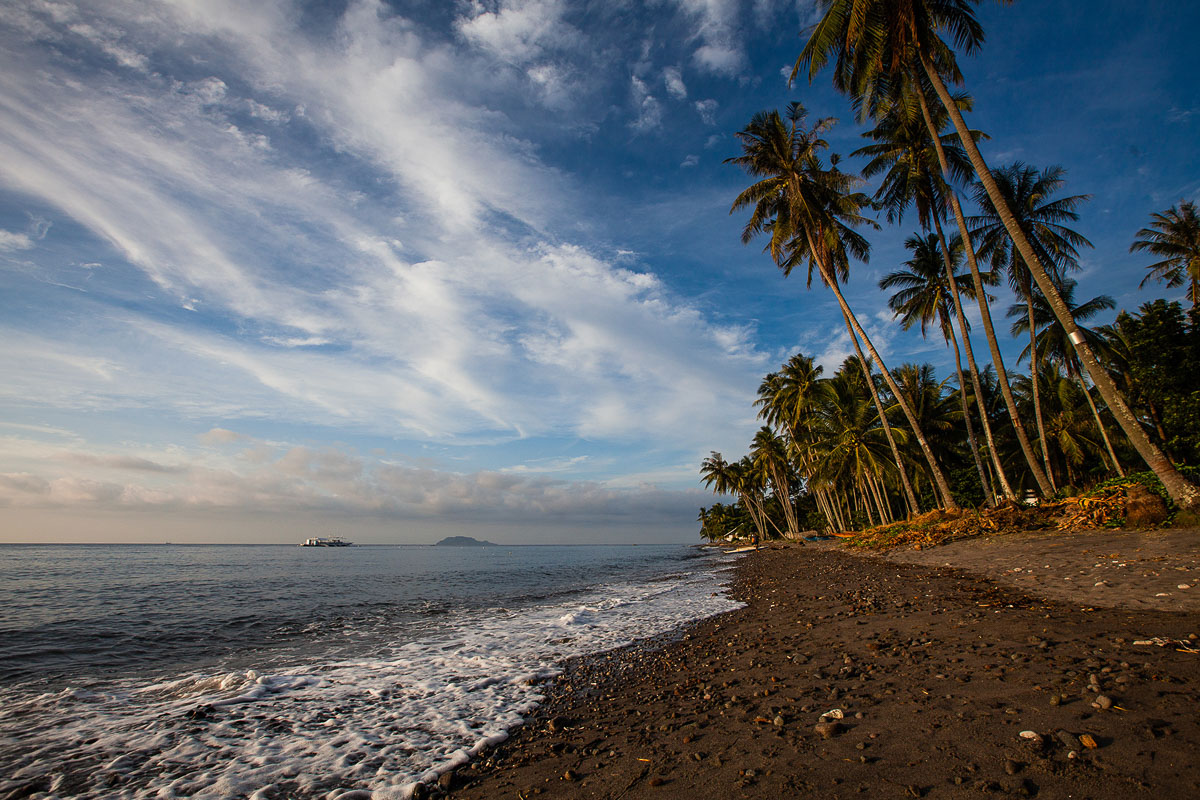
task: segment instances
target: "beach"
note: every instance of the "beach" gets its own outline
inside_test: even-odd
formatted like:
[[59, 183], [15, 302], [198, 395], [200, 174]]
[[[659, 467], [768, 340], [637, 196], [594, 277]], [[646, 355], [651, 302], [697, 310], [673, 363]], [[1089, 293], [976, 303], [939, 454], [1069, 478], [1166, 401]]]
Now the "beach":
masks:
[[745, 556], [735, 566], [730, 592], [746, 606], [617, 651], [570, 660], [563, 673], [545, 686], [546, 700], [509, 741], [426, 790], [459, 798], [669, 798], [1038, 796], [1049, 798], [1188, 797], [1200, 794], [1198, 695], [1200, 635], [1200, 530], [1013, 535], [882, 555], [851, 554], [834, 544], [771, 547]]

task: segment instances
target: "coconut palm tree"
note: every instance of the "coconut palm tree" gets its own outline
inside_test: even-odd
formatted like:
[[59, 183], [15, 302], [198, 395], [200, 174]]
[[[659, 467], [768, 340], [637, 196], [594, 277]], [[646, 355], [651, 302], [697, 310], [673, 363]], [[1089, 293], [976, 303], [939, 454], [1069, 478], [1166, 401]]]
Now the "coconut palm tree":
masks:
[[[928, 80], [948, 114], [980, 181], [1037, 284], [1077, 350], [1084, 367], [1135, 449], [1160, 479], [1172, 499], [1184, 509], [1200, 508], [1200, 488], [1187, 481], [1142, 429], [1111, 377], [1107, 374], [1080, 332], [1026, 235], [1017, 224], [945, 83], [961, 84], [963, 79], [957, 64], [955, 46], [969, 55], [981, 48], [985, 35], [973, 11], [979, 0], [817, 0], [824, 16], [813, 28], [792, 72], [793, 78], [805, 64], [810, 80], [834, 57], [834, 86], [851, 96], [867, 114], [875, 112], [875, 97], [886, 96], [890, 86], [901, 79], [919, 82], [921, 74]], [[922, 109], [933, 140], [938, 141], [937, 130], [926, 108]], [[944, 176], [950, 181], [949, 164], [938, 154]], [[953, 41], [953, 47], [941, 38], [944, 33]], [[916, 92], [918, 99], [925, 105], [924, 92]], [[1045, 493], [1045, 475], [1038, 481]], [[1041, 472], [1031, 463], [1035, 478]]]
[[[1090, 409], [1113, 468], [1120, 476], [1124, 474], [1084, 378], [1082, 368], [1074, 348], [1043, 297], [1038, 293], [1035, 298], [1031, 315], [1022, 305], [1015, 304], [1009, 308], [1008, 316], [1016, 318], [1012, 326], [1013, 336], [1019, 336], [1028, 332], [1030, 317], [1036, 332], [1032, 345], [1041, 357], [1062, 368], [1067, 378], [1077, 381]], [[1115, 308], [1115, 301], [1107, 295], [1101, 295], [1077, 305], [1074, 301], [1075, 281], [1065, 278], [1060, 282], [1060, 293], [1072, 311], [1072, 316], [1078, 321], [1087, 321], [1102, 311]], [[1096, 352], [1104, 353], [1108, 345], [1100, 334], [1080, 325], [1080, 330]], [[1025, 358], [1031, 351], [1031, 346], [1026, 346], [1019, 358]]]
[[[836, 163], [827, 169], [821, 161], [821, 151], [828, 146], [821, 135], [833, 125], [832, 120], [821, 120], [810, 129], [804, 129], [805, 110], [800, 103], [789, 104], [787, 124], [777, 111], [757, 113], [748, 126], [737, 134], [743, 146], [743, 156], [725, 160], [740, 166], [757, 181], [738, 195], [731, 208], [731, 213], [748, 206], [753, 210], [742, 234], [745, 243], [762, 233], [769, 233], [768, 251], [787, 276], [795, 266], [807, 263], [810, 284], [814, 265], [823, 281], [834, 292], [865, 375], [869, 375], [869, 366], [858, 341], [865, 345], [894, 394], [896, 386], [874, 346], [847, 303], [838, 283], [848, 275], [850, 254], [865, 261], [869, 251], [868, 243], [851, 228], [863, 224], [875, 224], [862, 215], [862, 210], [871, 206], [871, 200], [855, 190], [862, 180], [837, 170]], [[901, 400], [902, 409], [929, 464], [944, 506], [958, 508], [909, 407]], [[916, 510], [916, 501], [906, 476], [902, 478], [911, 509]], [[897, 448], [893, 447], [898, 469], [903, 473], [903, 465]], [[870, 377], [866, 378], [877, 404], [882, 408]]]
[[[937, 235], [931, 234], [925, 237], [914, 235], [906, 239], [905, 246], [913, 255], [901, 269], [888, 274], [879, 283], [881, 290], [896, 290], [889, 300], [889, 306], [900, 320], [903, 329], [908, 330], [919, 323], [922, 336], [926, 336], [929, 323], [936, 321], [944, 338], [953, 348], [962, 412], [970, 449], [989, 505], [995, 505], [994, 496], [983, 464], [971, 421], [958, 341], [951, 322], [952, 288], [943, 264], [943, 259]], [[954, 265], [960, 264], [962, 259], [962, 239], [956, 239], [951, 242], [950, 262]]]
[[754, 404], [759, 407], [759, 417], [786, 434], [788, 451], [831, 528], [838, 529], [827, 487], [812, 479], [812, 457], [811, 447], [817, 407], [824, 401], [827, 390], [826, 382], [820, 378], [824, 368], [814, 363], [812, 358], [797, 354], [788, 360], [778, 372], [769, 373], [762, 381]]
[[912, 406], [923, 431], [944, 469], [947, 460], [962, 451], [958, 432], [961, 424], [961, 410], [955, 408], [955, 399], [953, 394], [944, 391], [946, 382], [937, 379], [933, 365], [927, 364], [900, 364], [893, 372], [904, 399]]
[[1146, 251], [1164, 259], [1147, 267], [1149, 273], [1138, 286], [1144, 286], [1151, 278], [1165, 281], [1168, 288], [1175, 288], [1186, 283], [1193, 310], [1200, 306], [1200, 219], [1194, 202], [1184, 201], [1164, 212], [1153, 214], [1150, 226], [1137, 231], [1137, 238], [1130, 248], [1131, 252]]
[[[929, 231], [930, 223], [936, 232], [976, 397], [981, 393], [979, 375], [953, 265], [949, 260], [950, 249], [941, 221], [952, 210], [958, 225], [961, 239], [965, 239], [965, 221], [953, 187], [947, 184], [938, 170], [940, 164], [945, 164], [945, 171], [957, 182], [966, 182], [971, 174], [970, 164], [957, 140], [957, 133], [940, 134], [947, 124], [945, 111], [916, 96], [931, 93], [927, 83], [902, 80], [893, 84], [888, 98], [877, 98], [876, 127], [863, 135], [875, 142], [853, 153], [871, 158], [863, 172], [867, 178], [884, 172], [881, 185], [874, 198], [887, 208], [889, 221], [900, 221], [910, 204], [915, 207], [922, 228]], [[996, 340], [983, 283], [992, 281], [978, 270], [974, 253], [968, 239], [964, 245], [987, 337], [1006, 387], [1005, 397], [1012, 409], [1013, 403]], [[980, 407], [980, 419], [998, 480], [1006, 498], [1016, 499], [1000, 461], [989, 419]], [[964, 111], [971, 106], [971, 99], [963, 93], [955, 98]], [[1018, 439], [1028, 443], [1016, 414], [1010, 414], [1018, 426]], [[930, 127], [939, 132], [936, 143], [930, 135]], [[986, 138], [981, 132], [971, 131], [973, 138]], [[927, 116], [931, 117], [931, 126], [924, 124]]]
[[796, 540], [800, 537], [796, 512], [791, 497], [792, 476], [793, 471], [784, 440], [778, 436], [770, 426], [763, 426], [753, 438], [749, 456], [758, 471], [765, 475], [776, 499], [781, 505], [789, 535]]
[[[890, 452], [876, 409], [872, 403], [861, 371], [852, 369], [847, 361], [828, 383], [828, 392], [819, 412], [821, 419], [814, 450], [820, 455], [815, 470], [816, 477], [831, 484], [849, 487], [852, 502], [848, 503], [847, 516], [853, 517], [856, 508], [860, 519], [868, 524], [881, 524], [892, 519], [884, 488], [884, 477], [895, 464], [888, 457]], [[904, 434], [902, 429], [896, 429], [896, 435]]]
[[712, 488], [715, 494], [733, 494], [751, 516], [755, 527], [755, 546], [762, 539], [767, 538], [767, 526], [769, 521], [766, 516], [763, 502], [764, 482], [760, 473], [747, 456], [736, 462], [727, 462], [719, 452], [714, 451], [701, 462], [700, 474], [704, 484]]
[[[1028, 238], [1040, 262], [1052, 268], [1052, 279], [1059, 285], [1066, 270], [1078, 268], [1078, 247], [1092, 245], [1085, 237], [1062, 223], [1078, 220], [1077, 207], [1090, 198], [1087, 194], [1053, 198], [1064, 182], [1065, 169], [1053, 165], [1039, 172], [1031, 166], [1017, 162], [993, 171], [996, 183], [1017, 224]], [[1032, 272], [1021, 256], [990, 197], [981, 184], [976, 184], [975, 199], [981, 210], [981, 215], [967, 220], [978, 255], [990, 260], [994, 270], [1006, 272], [1014, 293], [1024, 299], [1028, 321], [1024, 329], [1029, 333], [1031, 344], [1037, 328], [1032, 324], [1035, 292]], [[1035, 380], [1030, 382], [1033, 390], [1033, 406], [1043, 460], [1050, 483], [1054, 488], [1054, 477], [1049, 465], [1049, 454], [1039, 393], [1039, 382]], [[1032, 347], [1031, 373], [1039, 372], [1040, 364], [1037, 349]]]

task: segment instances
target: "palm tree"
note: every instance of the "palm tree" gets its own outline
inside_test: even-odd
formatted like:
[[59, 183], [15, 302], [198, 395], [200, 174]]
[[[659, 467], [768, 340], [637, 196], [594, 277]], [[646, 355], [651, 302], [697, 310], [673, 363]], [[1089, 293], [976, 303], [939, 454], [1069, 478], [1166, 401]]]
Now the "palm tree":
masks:
[[1147, 267], [1149, 273], [1138, 286], [1143, 286], [1152, 278], [1165, 281], [1168, 288], [1174, 288], [1188, 283], [1188, 294], [1194, 311], [1200, 304], [1200, 219], [1194, 202], [1184, 201], [1177, 206], [1173, 206], [1165, 212], [1153, 214], [1151, 225], [1138, 231], [1130, 252], [1147, 251], [1164, 259]]
[[[835, 56], [834, 86], [853, 97], [868, 114], [875, 110], [875, 97], [886, 96], [888, 88], [901, 79], [920, 83], [918, 75], [926, 77], [952, 121], [979, 180], [1037, 284], [1077, 350], [1084, 367], [1136, 450], [1160, 479], [1173, 500], [1184, 509], [1200, 508], [1200, 489], [1186, 480], [1141, 428], [1110, 376], [1105, 372], [1076, 325], [1029, 240], [1016, 221], [945, 83], [962, 84], [962, 75], [958, 68], [954, 45], [971, 55], [982, 46], [985, 34], [973, 11], [979, 0], [817, 0], [824, 16], [813, 28], [793, 71], [793, 78], [806, 63], [810, 80]], [[933, 140], [938, 141], [938, 132], [928, 112], [922, 109]], [[951, 179], [947, 162], [940, 159], [945, 179]], [[915, 93], [924, 105], [924, 92]], [[941, 39], [948, 34], [954, 46]]]
[[795, 539], [799, 539], [799, 530], [796, 512], [791, 499], [792, 470], [785, 443], [771, 427], [763, 426], [755, 435], [751, 444], [750, 457], [756, 469], [765, 475], [770, 484], [776, 499], [781, 505], [789, 534]]
[[914, 410], [923, 431], [925, 431], [931, 446], [939, 456], [939, 463], [944, 464], [946, 458], [952, 457], [960, 444], [957, 436], [961, 411], [955, 408], [955, 399], [952, 394], [944, 392], [946, 382], [937, 380], [934, 368], [929, 364], [901, 364], [893, 372], [904, 398]]
[[891, 519], [883, 479], [891, 463], [888, 458], [888, 443], [882, 433], [881, 419], [871, 401], [861, 371], [852, 370], [847, 362], [829, 382], [826, 402], [821, 405], [819, 412], [822, 419], [815, 448], [820, 457], [816, 464], [815, 477], [831, 484], [851, 487], [854, 503], [846, 511], [853, 518], [855, 506], [867, 524], [882, 524]]
[[[1077, 381], [1088, 404], [1113, 468], [1120, 476], [1124, 474], [1087, 385], [1075, 350], [1043, 297], [1037, 293], [1031, 315], [1022, 306], [1015, 304], [1009, 308], [1008, 316], [1017, 318], [1011, 327], [1014, 337], [1026, 333], [1031, 317], [1036, 333], [1032, 345], [1042, 357], [1061, 367], [1068, 378]], [[1076, 320], [1089, 320], [1102, 311], [1115, 308], [1115, 301], [1107, 295], [1101, 295], [1077, 305], [1073, 302], [1076, 282], [1070, 279], [1062, 279], [1060, 286], [1060, 292]], [[1100, 334], [1080, 325], [1080, 330], [1096, 352], [1106, 352], [1107, 344]], [[1026, 357], [1032, 350], [1027, 345], [1019, 357]]]
[[763, 486], [761, 476], [747, 457], [735, 462], [727, 462], [719, 452], [714, 451], [702, 461], [700, 471], [702, 480], [706, 486], [712, 487], [715, 494], [734, 494], [750, 515], [754, 523], [756, 532], [754, 539], [756, 547], [760, 539], [767, 537], [767, 520], [762, 501]]
[[[838, 283], [848, 275], [850, 253], [864, 262], [870, 249], [866, 242], [851, 226], [874, 224], [860, 213], [872, 203], [865, 195], [853, 191], [862, 180], [821, 164], [820, 151], [828, 146], [820, 136], [833, 125], [832, 120], [821, 120], [808, 131], [802, 126], [806, 113], [801, 103], [791, 103], [786, 125], [777, 111], [757, 113], [748, 126], [737, 134], [743, 146], [743, 156], [729, 159], [758, 180], [738, 195], [731, 208], [731, 213], [749, 205], [753, 210], [742, 234], [744, 243], [764, 232], [771, 234], [767, 249], [787, 276], [795, 266], [807, 262], [810, 283], [813, 266], [835, 295], [882, 419], [882, 406], [869, 375], [868, 362], [859, 345], [861, 338], [894, 394], [895, 386], [875, 347], [846, 302]], [[948, 508], [958, 508], [911, 411], [901, 399], [902, 409], [931, 467], [943, 504]], [[902, 477], [911, 510], [917, 511], [916, 501], [906, 476]], [[898, 468], [903, 475], [903, 465], [889, 429]]]
[[[880, 289], [898, 291], [889, 298], [889, 306], [899, 317], [903, 330], [909, 330], [919, 322], [922, 336], [926, 336], [928, 324], [936, 320], [943, 337], [953, 348], [962, 412], [970, 449], [989, 505], [995, 505], [994, 496], [980, 456], [969, 411], [958, 341], [953, 328], [950, 313], [952, 289], [948, 280], [937, 235], [910, 236], [904, 244], [913, 254], [901, 269], [888, 274], [879, 283]], [[960, 238], [951, 242], [950, 260], [952, 264], [962, 263], [962, 246]]]
[[[1043, 265], [1052, 265], [1054, 282], [1060, 283], [1066, 270], [1078, 268], [1078, 247], [1092, 245], [1085, 237], [1061, 223], [1078, 220], [1077, 206], [1090, 199], [1087, 194], [1051, 199], [1063, 184], [1064, 169], [1058, 166], [1049, 167], [1039, 173], [1034, 167], [1017, 162], [993, 171], [997, 186], [1022, 231], [1026, 234]], [[1032, 322], [1035, 302], [1032, 272], [1021, 257], [991, 200], [980, 184], [976, 184], [975, 200], [983, 212], [967, 221], [975, 226], [970, 232], [979, 255], [990, 260], [994, 270], [1007, 272], [1014, 292], [1025, 301], [1028, 322], [1024, 329], [1030, 336], [1031, 346], [1036, 329]], [[1038, 382], [1031, 381], [1033, 392], [1033, 405], [1043, 461], [1050, 484], [1054, 489], [1054, 476], [1050, 466]], [[1040, 367], [1037, 349], [1032, 347], [1031, 373], [1037, 373]]]
[[[891, 86], [891, 95], [877, 104], [875, 129], [863, 134], [874, 142], [853, 154], [872, 157], [863, 172], [866, 177], [886, 173], [874, 198], [886, 207], [889, 221], [900, 221], [910, 204], [915, 207], [922, 230], [929, 230], [931, 222], [936, 233], [976, 396], [981, 394], [979, 374], [954, 272], [956, 268], [949, 260], [950, 249], [941, 222], [951, 207], [959, 226], [960, 238], [965, 238], [965, 222], [954, 189], [945, 182], [936, 167], [941, 162], [956, 181], [966, 181], [971, 173], [970, 164], [957, 140], [957, 133], [940, 134], [947, 122], [944, 110], [929, 110], [929, 103], [917, 94], [931, 91], [923, 82], [919, 85], [903, 80]], [[975, 256], [968, 239], [965, 245], [986, 334], [1002, 374], [1003, 370], [988, 307], [987, 295], [983, 288], [984, 278], [977, 269]], [[999, 459], [989, 419], [980, 407], [980, 418], [999, 483], [1006, 498], [1016, 499]], [[934, 118], [930, 126], [940, 132], [935, 143], [924, 120], [931, 113]], [[955, 98], [962, 108], [969, 109], [972, 101], [964, 94]], [[971, 131], [974, 138], [986, 138], [982, 133]], [[1012, 406], [1011, 391], [1004, 394]], [[1019, 433], [1021, 440], [1025, 440], [1023, 428]]]
[[831, 528], [838, 529], [827, 489], [818, 482], [813, 482], [811, 472], [812, 460], [811, 445], [817, 407], [824, 401], [827, 390], [826, 382], [821, 379], [822, 367], [814, 364], [813, 359], [798, 353], [787, 361], [778, 372], [769, 373], [762, 381], [754, 404], [759, 407], [759, 417], [776, 428], [786, 433], [788, 450]]

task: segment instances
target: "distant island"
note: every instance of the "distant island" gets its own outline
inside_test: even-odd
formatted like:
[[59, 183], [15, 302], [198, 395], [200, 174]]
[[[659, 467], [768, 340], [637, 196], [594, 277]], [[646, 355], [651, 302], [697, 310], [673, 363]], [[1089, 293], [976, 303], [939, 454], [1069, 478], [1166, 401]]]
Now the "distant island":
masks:
[[493, 547], [497, 544], [484, 540], [479, 540], [466, 536], [451, 536], [443, 539], [434, 546], [467, 547], [476, 547], [480, 546]]

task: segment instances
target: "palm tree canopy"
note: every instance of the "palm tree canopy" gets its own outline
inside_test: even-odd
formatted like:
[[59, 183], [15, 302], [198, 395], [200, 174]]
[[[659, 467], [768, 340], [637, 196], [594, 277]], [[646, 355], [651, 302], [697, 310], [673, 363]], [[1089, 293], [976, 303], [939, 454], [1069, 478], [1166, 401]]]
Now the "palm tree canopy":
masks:
[[[1020, 161], [993, 171], [995, 180], [1018, 225], [1029, 240], [1037, 257], [1049, 269], [1052, 279], [1059, 278], [1069, 269], [1078, 268], [1078, 247], [1092, 247], [1090, 240], [1063, 224], [1078, 220], [1077, 207], [1089, 199], [1090, 195], [1075, 195], [1055, 199], [1051, 197], [1065, 184], [1065, 170], [1059, 166], [1051, 166], [1041, 171]], [[983, 185], [975, 184], [974, 197], [982, 211], [981, 215], [967, 219], [973, 227], [970, 234], [980, 258], [988, 258], [994, 268], [1007, 270], [1014, 290], [1024, 296], [1028, 271]]]
[[869, 242], [851, 228], [864, 224], [878, 226], [861, 212], [872, 207], [872, 201], [863, 193], [854, 191], [862, 184], [861, 178], [824, 165], [820, 153], [829, 146], [822, 136], [836, 122], [831, 118], [820, 119], [810, 129], [804, 126], [807, 113], [802, 104], [795, 102], [788, 105], [786, 120], [777, 110], [757, 112], [745, 129], [736, 134], [742, 146], [742, 155], [724, 160], [741, 167], [757, 181], [737, 195], [729, 213], [748, 207], [753, 210], [741, 236], [745, 244], [762, 233], [771, 235], [766, 249], [787, 276], [796, 265], [808, 261], [807, 283], [811, 285], [813, 262], [827, 266], [832, 280], [844, 279], [848, 273], [850, 256], [866, 262], [869, 255]]
[[[1033, 323], [1036, 331], [1035, 340], [1039, 357], [1048, 359], [1064, 368], [1068, 376], [1073, 378], [1079, 374], [1081, 365], [1063, 326], [1042, 294], [1036, 291], [1033, 296]], [[1077, 323], [1089, 320], [1102, 311], [1115, 308], [1115, 301], [1109, 295], [1101, 295], [1076, 305], [1074, 299], [1077, 282], [1069, 278], [1061, 280], [1059, 292]], [[1010, 306], [1006, 315], [1015, 319], [1010, 330], [1014, 336], [1027, 335], [1029, 328], [1027, 306], [1022, 302]], [[1107, 347], [1106, 339], [1101, 334], [1082, 325], [1077, 326], [1089, 346], [1098, 352], [1103, 352]], [[1017, 360], [1029, 358], [1030, 346], [1026, 345]]]
[[1200, 219], [1194, 202], [1184, 201], [1164, 212], [1153, 214], [1150, 226], [1137, 231], [1137, 238], [1130, 248], [1131, 252], [1146, 251], [1163, 259], [1148, 266], [1149, 273], [1138, 286], [1143, 286], [1151, 279], [1163, 280], [1168, 288], [1174, 288], [1190, 282], [1189, 295], [1194, 307], [1200, 304]]
[[[888, 305], [898, 316], [905, 331], [919, 322], [922, 336], [927, 334], [928, 325], [936, 320], [943, 335], [949, 340], [953, 301], [950, 285], [947, 278], [938, 237], [933, 233], [923, 237], [915, 234], [907, 238], [904, 245], [912, 254], [911, 258], [902, 264], [902, 268], [886, 275], [878, 284], [882, 290], [898, 290], [889, 298]], [[956, 270], [963, 261], [964, 250], [960, 236], [954, 235], [949, 242], [951, 263]], [[974, 299], [974, 288], [968, 274], [954, 276], [961, 294]]]
[[[974, 13], [980, 0], [817, 0], [822, 18], [813, 27], [791, 74], [792, 81], [805, 69], [810, 83], [818, 72], [834, 59], [834, 87], [854, 98], [866, 100], [861, 107], [867, 115], [875, 112], [871, 96], [887, 95], [889, 84], [898, 80], [918, 62], [917, 53], [926, 56], [945, 79], [956, 84], [962, 81], [953, 47], [961, 48], [967, 54], [974, 54], [984, 42], [984, 32]], [[946, 35], [953, 44], [947, 44], [942, 35]]]

